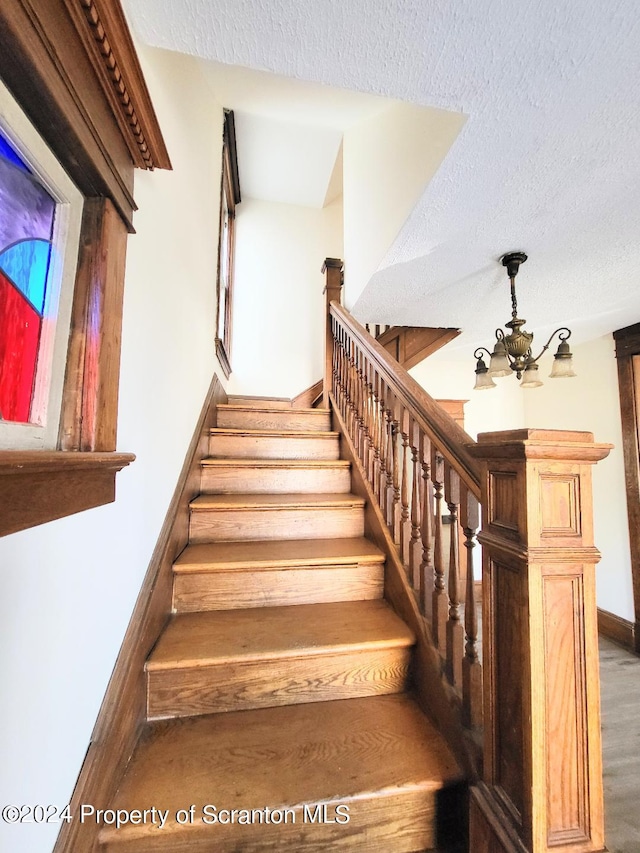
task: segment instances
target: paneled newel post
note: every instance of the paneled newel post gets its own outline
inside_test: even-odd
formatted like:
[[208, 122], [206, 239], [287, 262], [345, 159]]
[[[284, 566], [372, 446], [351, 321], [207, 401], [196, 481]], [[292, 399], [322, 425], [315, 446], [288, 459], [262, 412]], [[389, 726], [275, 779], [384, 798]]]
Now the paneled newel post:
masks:
[[333, 366], [333, 337], [330, 310], [331, 301], [335, 301], [341, 304], [341, 294], [343, 282], [343, 260], [326, 257], [321, 272], [327, 276], [324, 291], [325, 295], [326, 315], [325, 371], [323, 385], [323, 408], [329, 408], [329, 393], [332, 388]]
[[479, 853], [602, 853], [604, 846], [598, 655], [594, 568], [600, 556], [593, 543], [591, 466], [608, 455], [611, 445], [595, 444], [591, 433], [536, 430], [481, 434], [470, 452], [483, 463], [482, 496], [483, 594], [484, 716], [485, 734], [483, 780], [472, 789], [470, 850]]

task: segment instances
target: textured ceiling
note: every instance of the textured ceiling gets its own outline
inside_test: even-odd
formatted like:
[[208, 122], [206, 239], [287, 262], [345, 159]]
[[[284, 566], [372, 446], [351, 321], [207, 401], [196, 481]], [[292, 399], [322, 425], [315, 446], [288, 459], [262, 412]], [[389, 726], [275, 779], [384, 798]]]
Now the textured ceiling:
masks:
[[524, 248], [531, 256], [518, 277], [521, 313], [539, 334], [563, 322], [573, 326], [579, 340], [640, 320], [640, 21], [635, 0], [533, 0], [525, 5], [508, 0], [459, 0], [454, 4], [423, 0], [209, 0], [126, 0], [125, 5], [137, 35], [150, 44], [306, 80], [463, 112], [470, 118], [354, 310], [362, 317], [389, 322], [461, 326], [466, 332], [455, 343], [460, 347], [487, 336], [510, 316], [507, 282], [496, 259], [505, 251]]

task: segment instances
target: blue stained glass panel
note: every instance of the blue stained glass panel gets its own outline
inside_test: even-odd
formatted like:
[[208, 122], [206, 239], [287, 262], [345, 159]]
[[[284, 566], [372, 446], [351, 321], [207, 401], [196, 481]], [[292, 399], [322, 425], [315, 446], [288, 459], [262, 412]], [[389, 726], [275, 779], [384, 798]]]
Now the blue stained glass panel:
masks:
[[52, 237], [55, 208], [55, 201], [43, 187], [34, 178], [0, 157], [0, 251], [24, 239], [43, 239], [49, 241]]
[[51, 244], [43, 240], [23, 240], [0, 253], [0, 269], [17, 287], [41, 315], [43, 314], [47, 279], [51, 254]]
[[26, 172], [30, 174], [30, 170], [8, 140], [0, 130], [0, 155], [12, 163]]

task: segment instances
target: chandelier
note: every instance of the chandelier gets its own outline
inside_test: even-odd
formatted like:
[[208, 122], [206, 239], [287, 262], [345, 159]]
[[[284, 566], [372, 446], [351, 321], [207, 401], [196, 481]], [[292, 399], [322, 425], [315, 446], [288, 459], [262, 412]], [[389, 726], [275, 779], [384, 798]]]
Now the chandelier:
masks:
[[[550, 378], [568, 378], [576, 375], [573, 369], [572, 355], [567, 341], [572, 332], [566, 327], [556, 329], [535, 359], [531, 348], [534, 335], [521, 329], [527, 321], [517, 317], [517, 301], [515, 289], [515, 279], [521, 264], [527, 260], [527, 255], [522, 252], [510, 252], [501, 258], [502, 265], [506, 267], [510, 283], [512, 307], [512, 319], [504, 325], [511, 330], [507, 335], [500, 327], [495, 331], [496, 341], [492, 354], [484, 347], [477, 348], [473, 357], [477, 359], [475, 390], [483, 390], [495, 387], [494, 378], [510, 375], [515, 372], [522, 388], [531, 388], [541, 386], [542, 382], [538, 377], [538, 361], [547, 350], [556, 334], [560, 342], [556, 352]], [[485, 364], [483, 352], [490, 356], [489, 368]]]

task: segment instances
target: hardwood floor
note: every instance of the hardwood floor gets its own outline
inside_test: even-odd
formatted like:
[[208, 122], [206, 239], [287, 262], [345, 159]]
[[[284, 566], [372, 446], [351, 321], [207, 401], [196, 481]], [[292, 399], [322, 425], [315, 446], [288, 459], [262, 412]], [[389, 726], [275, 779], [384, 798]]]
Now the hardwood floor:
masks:
[[604, 787], [605, 799], [605, 832], [609, 853], [640, 853], [640, 734], [640, 658], [602, 637], [600, 643], [600, 655], [602, 706]]

